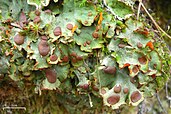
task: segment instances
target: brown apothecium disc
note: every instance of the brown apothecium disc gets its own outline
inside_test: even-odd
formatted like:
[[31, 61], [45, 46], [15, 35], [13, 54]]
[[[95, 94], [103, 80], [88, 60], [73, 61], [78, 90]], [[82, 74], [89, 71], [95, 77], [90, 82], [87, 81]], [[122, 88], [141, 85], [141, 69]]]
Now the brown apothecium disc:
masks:
[[22, 34], [17, 34], [14, 38], [14, 42], [18, 45], [20, 45], [24, 43], [24, 40], [25, 36], [20, 35]]

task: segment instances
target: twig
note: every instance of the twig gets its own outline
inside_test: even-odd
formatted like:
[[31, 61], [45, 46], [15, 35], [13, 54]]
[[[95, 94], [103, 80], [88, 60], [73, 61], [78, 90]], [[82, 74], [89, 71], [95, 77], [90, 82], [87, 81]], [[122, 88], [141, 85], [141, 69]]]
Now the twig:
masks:
[[111, 8], [107, 5], [106, 0], [102, 0], [102, 2], [104, 6], [104, 8], [105, 6], [107, 10], [114, 16], [116, 17], [114, 18], [117, 18], [116, 14], [113, 12], [112, 8]]
[[159, 105], [165, 114], [168, 114], [166, 110], [165, 109], [162, 104], [159, 96], [157, 92], [156, 95], [156, 97], [158, 101]]
[[19, 24], [13, 23], [11, 23], [11, 26], [22, 29], [22, 28]]
[[90, 94], [88, 94], [89, 99], [90, 107], [93, 107], [93, 104]]
[[166, 84], [166, 98], [169, 100], [171, 100], [171, 98], [168, 93], [168, 81]]
[[139, 3], [143, 8], [152, 21], [157, 29], [163, 33], [165, 34], [163, 35], [166, 35], [170, 40], [171, 38], [171, 36], [166, 33], [156, 22], [153, 18], [149, 13], [144, 5], [140, 0]]
[[145, 109], [144, 111], [145, 105], [144, 100], [139, 104], [138, 109], [138, 114], [144, 114], [144, 113]]
[[[102, 89], [101, 83], [101, 79], [99, 73], [99, 69], [97, 72], [98, 79], [99, 81], [98, 80], [100, 88], [99, 91], [101, 95], [101, 87]], [[99, 59], [96, 60], [98, 66], [99, 68], [99, 63], [100, 65], [99, 60]], [[99, 54], [97, 50], [97, 58], [99, 58]]]
[[120, 109], [116, 109], [115, 112], [117, 114], [121, 114], [121, 110]]
[[167, 81], [165, 86], [166, 88], [166, 97], [169, 101], [169, 106], [171, 109], [171, 98], [168, 93], [168, 83]]
[[137, 20], [139, 20], [139, 16], [141, 7], [141, 4], [142, 0], [139, 0], [139, 3], [137, 15]]
[[2, 108], [4, 109], [2, 110], [4, 110], [17, 109], [27, 110], [26, 109], [26, 107], [18, 107], [10, 106], [6, 106]]

